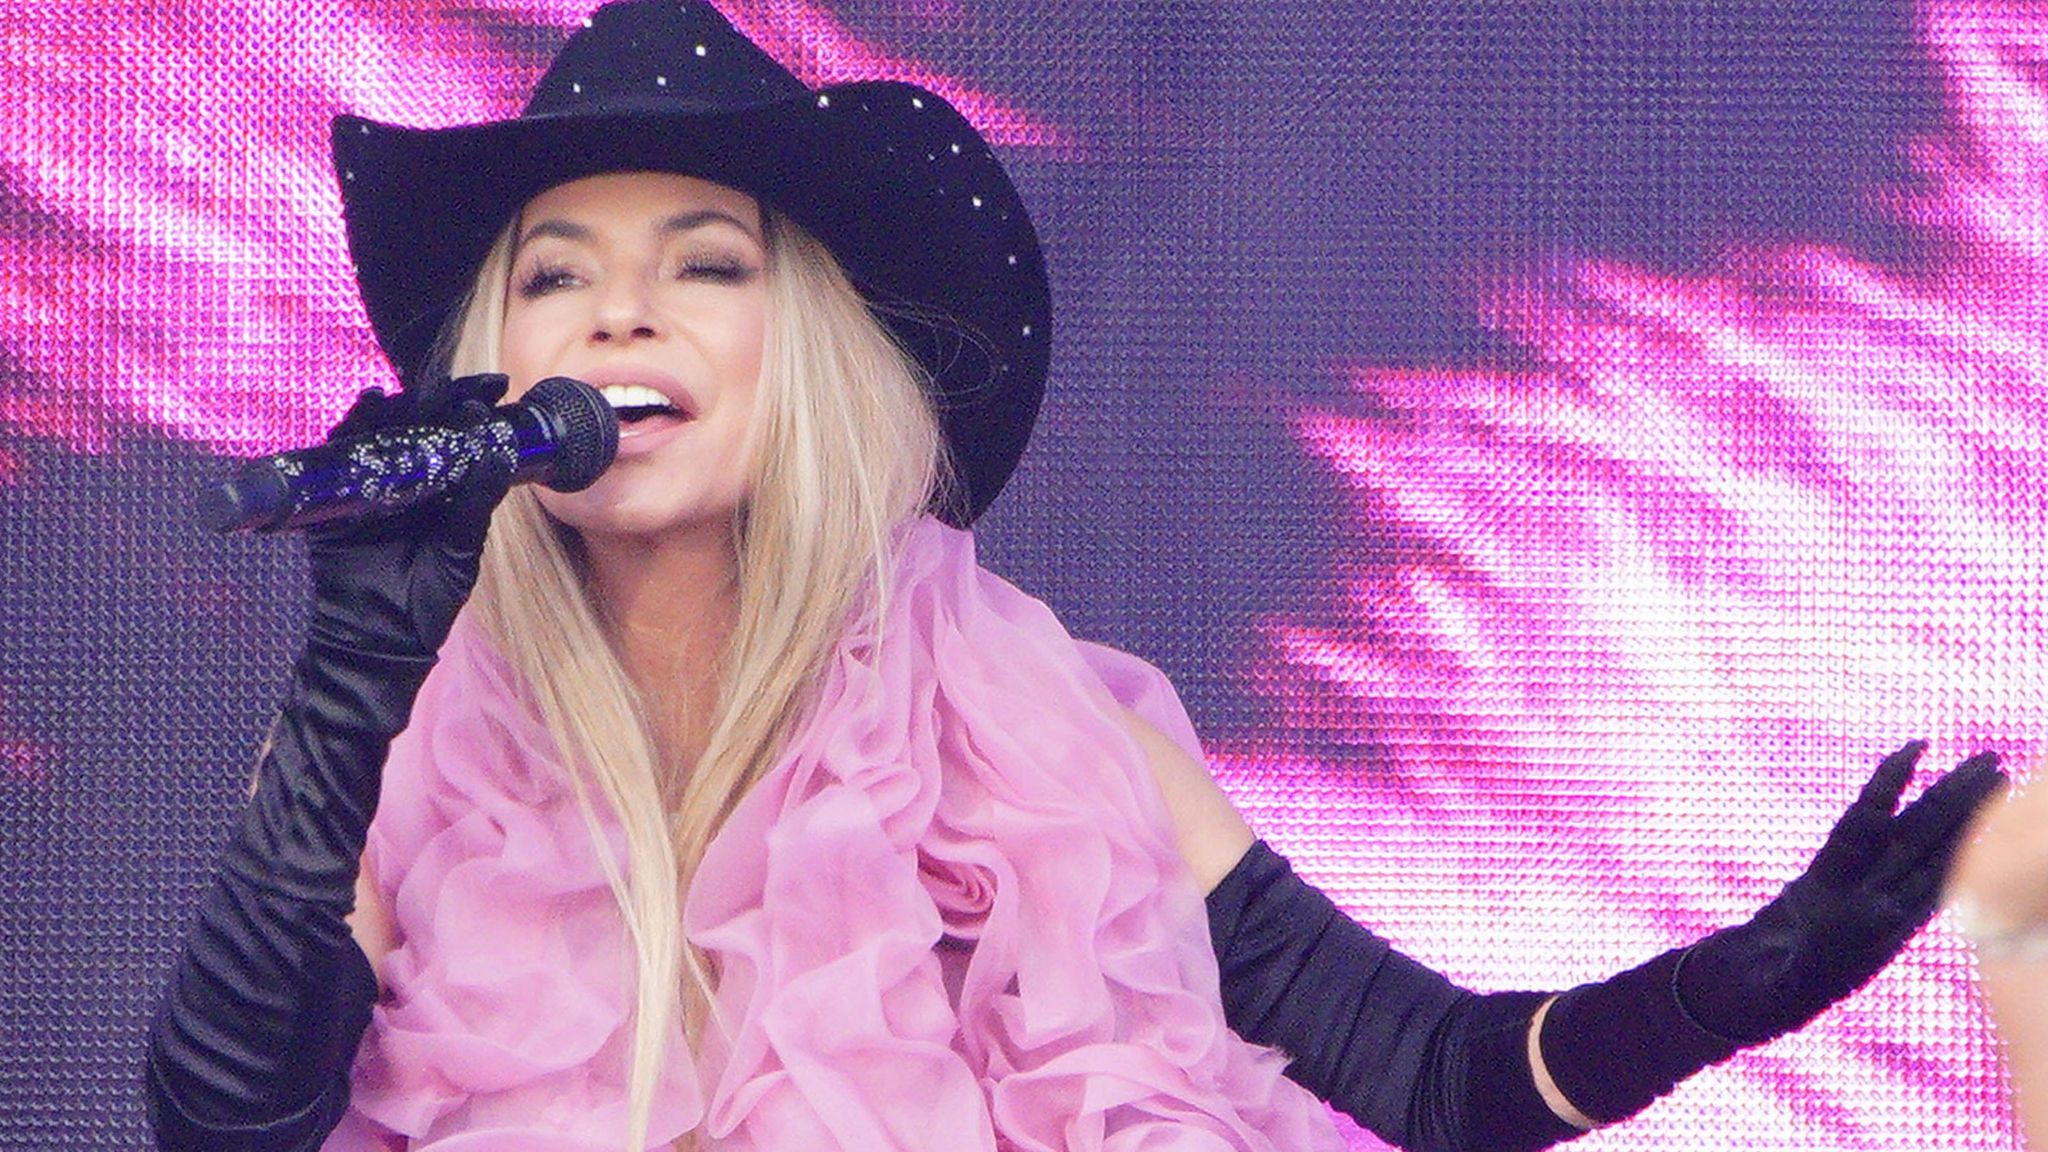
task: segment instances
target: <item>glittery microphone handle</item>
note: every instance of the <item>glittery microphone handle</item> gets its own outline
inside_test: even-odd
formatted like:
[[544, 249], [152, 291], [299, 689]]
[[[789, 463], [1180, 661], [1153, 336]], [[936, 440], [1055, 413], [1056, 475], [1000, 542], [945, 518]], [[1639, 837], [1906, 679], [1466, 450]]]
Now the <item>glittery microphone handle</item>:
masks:
[[197, 513], [203, 525], [216, 532], [289, 530], [340, 518], [391, 514], [459, 486], [483, 461], [498, 460], [512, 468], [514, 482], [536, 482], [566, 492], [589, 486], [613, 460], [618, 444], [618, 421], [601, 394], [585, 383], [555, 376], [537, 384], [519, 402], [494, 409], [490, 417], [470, 427], [427, 425], [397, 427], [248, 462], [229, 482], [201, 491]]

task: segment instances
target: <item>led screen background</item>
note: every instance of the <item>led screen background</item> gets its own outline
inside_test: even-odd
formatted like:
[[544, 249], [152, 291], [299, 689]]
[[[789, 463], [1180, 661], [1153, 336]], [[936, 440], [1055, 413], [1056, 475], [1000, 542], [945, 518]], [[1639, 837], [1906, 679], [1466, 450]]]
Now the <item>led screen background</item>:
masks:
[[[722, 7], [808, 79], [897, 75], [945, 92], [995, 141], [1045, 235], [1058, 308], [1050, 395], [1030, 456], [979, 532], [988, 562], [1053, 604], [1073, 629], [1156, 660], [1180, 683], [1224, 781], [1266, 835], [1365, 921], [1474, 988], [1554, 988], [1603, 975], [1747, 914], [1796, 873], [1879, 755], [1918, 736], [1942, 766], [1983, 745], [2026, 763], [2042, 746], [2048, 275], [2048, 17], [2014, 4], [1316, 3], [788, 0]], [[324, 134], [335, 111], [435, 125], [508, 115], [584, 4], [543, 1], [0, 4], [0, 1010], [0, 1149], [128, 1149], [144, 1140], [135, 1085], [140, 1029], [234, 807], [298, 628], [301, 565], [290, 540], [207, 538], [190, 523], [190, 494], [234, 457], [315, 439], [359, 388], [387, 382], [349, 282]], [[1803, 1033], [1732, 1061], [1586, 1149], [1997, 1149], [2014, 1140], [1963, 946], [1939, 923], [1869, 989]]]

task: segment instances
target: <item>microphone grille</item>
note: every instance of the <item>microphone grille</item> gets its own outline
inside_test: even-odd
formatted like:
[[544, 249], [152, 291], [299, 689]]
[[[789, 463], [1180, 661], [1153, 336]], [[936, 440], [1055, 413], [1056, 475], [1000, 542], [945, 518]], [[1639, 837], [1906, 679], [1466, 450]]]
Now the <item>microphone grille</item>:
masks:
[[520, 400], [538, 411], [558, 433], [554, 460], [542, 482], [546, 487], [563, 492], [576, 492], [592, 484], [613, 461], [618, 448], [619, 424], [613, 409], [596, 388], [575, 379], [557, 376], [540, 380]]

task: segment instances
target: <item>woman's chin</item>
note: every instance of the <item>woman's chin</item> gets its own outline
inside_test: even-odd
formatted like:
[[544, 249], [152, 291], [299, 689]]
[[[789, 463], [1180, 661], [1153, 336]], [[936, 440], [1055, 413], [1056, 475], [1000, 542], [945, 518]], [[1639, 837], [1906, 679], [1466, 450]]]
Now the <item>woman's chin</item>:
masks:
[[589, 545], [611, 540], [621, 544], [638, 543], [642, 546], [698, 538], [731, 539], [738, 512], [737, 499], [694, 499], [684, 492], [635, 490], [639, 487], [609, 483], [609, 476], [590, 488], [573, 494], [543, 490], [538, 494], [543, 507], [556, 521], [580, 534]]

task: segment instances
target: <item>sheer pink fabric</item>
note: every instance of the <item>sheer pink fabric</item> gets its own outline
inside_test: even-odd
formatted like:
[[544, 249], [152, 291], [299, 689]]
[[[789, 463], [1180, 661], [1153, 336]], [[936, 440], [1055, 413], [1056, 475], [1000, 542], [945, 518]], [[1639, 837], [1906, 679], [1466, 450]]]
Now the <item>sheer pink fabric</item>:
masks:
[[[1193, 730], [1164, 677], [1133, 657], [1071, 639], [1044, 606], [977, 566], [970, 536], [926, 520], [908, 533], [882, 636], [850, 635], [839, 647], [788, 756], [750, 791], [713, 844], [685, 899], [685, 931], [716, 960], [723, 1032], [711, 1028], [694, 1063], [676, 1038], [650, 1135], [657, 1146], [694, 1127], [708, 1148], [947, 1150], [1341, 1149], [1325, 1109], [1281, 1075], [1282, 1058], [1239, 1041], [1223, 1023], [1201, 900], [1172, 843], [1161, 798], [1118, 713], [1131, 709], [1198, 754]], [[479, 629], [460, 623], [391, 759], [371, 847], [402, 938], [383, 973], [389, 989], [356, 1065], [353, 1110], [327, 1149], [408, 1147], [446, 1152], [614, 1152], [622, 1146], [630, 979], [625, 935], [552, 743]]]

